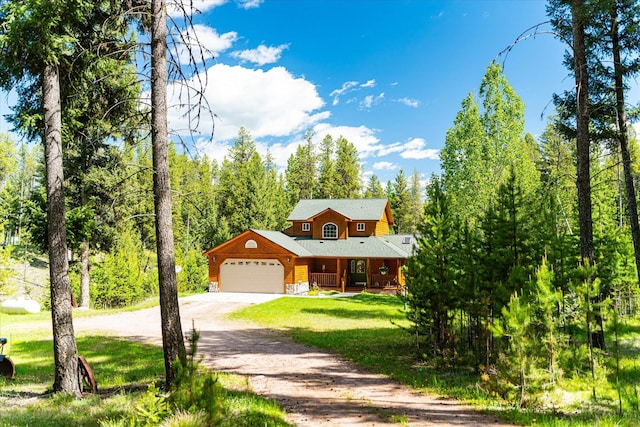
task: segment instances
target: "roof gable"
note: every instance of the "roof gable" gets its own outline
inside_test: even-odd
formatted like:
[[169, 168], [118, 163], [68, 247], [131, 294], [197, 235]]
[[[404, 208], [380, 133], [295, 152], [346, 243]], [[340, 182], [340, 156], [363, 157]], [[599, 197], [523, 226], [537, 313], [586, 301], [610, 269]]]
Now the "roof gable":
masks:
[[302, 221], [309, 220], [326, 211], [331, 210], [351, 220], [374, 221], [378, 221], [386, 211], [389, 223], [393, 223], [390, 208], [387, 199], [306, 199], [300, 200], [287, 219], [289, 221]]

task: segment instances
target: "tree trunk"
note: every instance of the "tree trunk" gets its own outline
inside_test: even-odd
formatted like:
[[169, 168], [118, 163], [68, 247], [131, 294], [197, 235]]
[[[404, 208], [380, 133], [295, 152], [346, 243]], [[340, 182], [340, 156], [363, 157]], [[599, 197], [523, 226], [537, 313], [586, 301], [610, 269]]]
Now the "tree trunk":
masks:
[[638, 215], [631, 160], [629, 150], [629, 143], [625, 102], [625, 98], [623, 76], [624, 72], [621, 60], [619, 38], [617, 7], [616, 1], [611, 10], [612, 26], [611, 32], [612, 40], [612, 50], [614, 61], [614, 71], [616, 102], [616, 107], [618, 126], [618, 136], [620, 147], [623, 166], [629, 218], [634, 250], [637, 275], [640, 284], [640, 227], [638, 223]]
[[166, 44], [166, 8], [164, 0], [152, 0], [152, 28], [151, 41], [152, 69], [151, 84], [152, 122], [151, 129], [152, 137], [153, 179], [159, 286], [164, 357], [167, 387], [173, 382], [175, 375], [173, 364], [178, 358], [184, 363], [186, 359], [184, 340], [181, 326], [177, 293], [177, 281], [175, 269], [174, 236], [173, 237], [168, 151], [167, 108], [166, 93], [167, 79]]
[[[591, 266], [595, 265], [595, 254], [593, 234], [590, 175], [590, 140], [589, 127], [590, 123], [588, 79], [588, 72], [585, 43], [585, 33], [584, 22], [588, 17], [585, 9], [584, 0], [572, 0], [572, 23], [573, 45], [577, 108], [576, 115], [576, 126], [577, 185], [580, 235], [581, 257], [583, 263], [587, 263]], [[605, 348], [603, 320], [598, 308], [593, 312], [599, 329], [592, 332], [591, 337], [594, 346], [601, 349]], [[599, 295], [594, 302], [600, 301]]]
[[585, 37], [584, 22], [585, 16], [583, 0], [572, 0], [572, 22], [574, 69], [576, 88], [577, 110], [576, 125], [577, 177], [576, 182], [577, 186], [581, 253], [582, 260], [588, 262], [593, 265], [595, 258], [592, 223], [592, 215], [590, 177], [590, 145], [589, 126], [590, 122], [589, 109], [588, 76], [585, 46]]
[[89, 286], [90, 282], [89, 269], [89, 242], [82, 242], [80, 246], [80, 259], [81, 263], [80, 278], [80, 302], [79, 306], [82, 308], [89, 308], [90, 304], [90, 290]]
[[61, 129], [61, 105], [58, 67], [46, 64], [43, 73], [44, 144], [46, 171], [48, 238], [52, 321], [54, 352], [55, 376], [53, 388], [55, 392], [69, 393], [77, 397], [81, 396], [77, 364], [78, 356], [72, 318], [72, 302], [70, 281], [68, 275], [67, 245], [66, 236], [64, 186]]

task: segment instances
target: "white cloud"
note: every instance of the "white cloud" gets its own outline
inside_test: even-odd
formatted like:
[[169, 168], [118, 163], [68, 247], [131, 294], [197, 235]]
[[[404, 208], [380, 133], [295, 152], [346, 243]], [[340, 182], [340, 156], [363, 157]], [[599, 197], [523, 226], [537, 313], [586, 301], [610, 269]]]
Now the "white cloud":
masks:
[[329, 95], [329, 96], [333, 97], [333, 100], [332, 105], [336, 106], [339, 102], [339, 98], [346, 93], [350, 91], [359, 84], [357, 81], [349, 81], [344, 83], [340, 89], [336, 89], [332, 91]]
[[412, 98], [404, 97], [396, 100], [396, 102], [398, 102], [410, 107], [417, 108], [420, 104], [421, 103], [417, 100]]
[[419, 138], [413, 138], [406, 143], [403, 147], [404, 150], [400, 153], [400, 157], [407, 159], [430, 159], [435, 160], [439, 159], [439, 150], [435, 149], [425, 149], [426, 143], [425, 139]]
[[377, 105], [383, 100], [385, 96], [384, 93], [380, 93], [379, 95], [375, 96], [371, 95], [367, 96], [360, 102], [359, 107], [360, 110], [370, 109], [372, 106]]
[[214, 8], [222, 5], [228, 2], [228, 0], [169, 0], [167, 3], [167, 13], [172, 17], [181, 16], [184, 14], [191, 15], [201, 12], [203, 13]]
[[265, 0], [237, 0], [239, 7], [246, 9], [256, 8], [260, 6], [264, 1]]
[[376, 170], [392, 170], [390, 171], [397, 169], [398, 166], [396, 164], [386, 161], [380, 161], [382, 162], [377, 162], [372, 165], [372, 168]]
[[376, 82], [375, 79], [370, 79], [372, 80], [369, 80], [365, 83], [360, 85], [360, 87], [365, 88], [375, 87], [376, 86]]
[[265, 64], [275, 63], [279, 60], [283, 51], [290, 46], [287, 44], [283, 44], [279, 46], [270, 46], [260, 45], [255, 49], [238, 51], [231, 53], [232, 57], [239, 59], [243, 62], [251, 62], [261, 66]]
[[[222, 34], [218, 34], [216, 30], [210, 27], [203, 25], [197, 24], [182, 31], [184, 42], [190, 46], [191, 50], [191, 54], [198, 63], [202, 59], [206, 60], [216, 57], [219, 53], [229, 49], [238, 38], [237, 32], [229, 32]], [[176, 55], [180, 64], [188, 64], [190, 57], [188, 47], [183, 44], [177, 47]]]
[[379, 139], [375, 136], [376, 130], [363, 126], [354, 127], [352, 126], [334, 126], [327, 123], [320, 123], [313, 128], [316, 133], [315, 141], [320, 142], [327, 134], [331, 135], [335, 140], [341, 136], [345, 138], [356, 147], [361, 159], [368, 157], [376, 153], [379, 148]]
[[[236, 137], [240, 127], [245, 127], [254, 138], [287, 136], [312, 126], [330, 115], [329, 111], [320, 111], [325, 102], [320, 98], [314, 85], [303, 78], [297, 78], [282, 67], [275, 67], [266, 71], [222, 64], [216, 64], [208, 69], [206, 78], [209, 83], [203, 94], [216, 116], [214, 136], [215, 141], [224, 141]], [[184, 117], [187, 108], [180, 107], [179, 86], [174, 85], [169, 88], [169, 105], [174, 106], [169, 111], [170, 115], [169, 120], [172, 129], [183, 130], [180, 134], [186, 134], [184, 130], [189, 128], [188, 118]], [[203, 134], [209, 133], [212, 125], [210, 116], [202, 116], [197, 131]]]
[[398, 153], [403, 151], [404, 149], [404, 145], [399, 143], [400, 142], [396, 142], [394, 143], [382, 146], [378, 149], [377, 155], [381, 156], [385, 156], [394, 153]]

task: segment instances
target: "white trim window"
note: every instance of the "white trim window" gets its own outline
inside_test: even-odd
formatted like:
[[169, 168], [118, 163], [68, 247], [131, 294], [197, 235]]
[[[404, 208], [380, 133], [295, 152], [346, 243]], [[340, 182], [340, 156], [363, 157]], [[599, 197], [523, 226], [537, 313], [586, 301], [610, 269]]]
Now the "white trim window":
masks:
[[365, 230], [365, 223], [357, 223], [357, 224], [356, 228], [358, 232], [364, 232]]
[[302, 230], [303, 232], [307, 232], [310, 231], [310, 223], [302, 223]]
[[337, 239], [338, 237], [338, 228], [336, 224], [332, 223], [327, 223], [323, 225], [322, 232], [322, 238], [325, 239]]

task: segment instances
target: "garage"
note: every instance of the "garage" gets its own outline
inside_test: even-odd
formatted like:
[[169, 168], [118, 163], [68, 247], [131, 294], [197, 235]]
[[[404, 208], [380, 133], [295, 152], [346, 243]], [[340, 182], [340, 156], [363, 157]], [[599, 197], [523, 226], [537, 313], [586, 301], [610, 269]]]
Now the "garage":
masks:
[[284, 268], [278, 260], [272, 259], [226, 259], [220, 267], [220, 291], [225, 292], [269, 293], [276, 293], [280, 294], [284, 293]]

